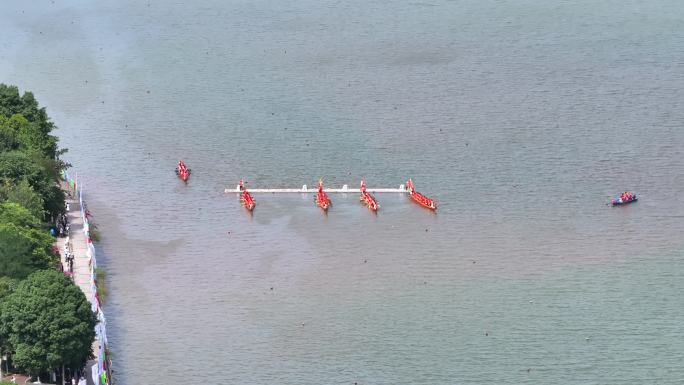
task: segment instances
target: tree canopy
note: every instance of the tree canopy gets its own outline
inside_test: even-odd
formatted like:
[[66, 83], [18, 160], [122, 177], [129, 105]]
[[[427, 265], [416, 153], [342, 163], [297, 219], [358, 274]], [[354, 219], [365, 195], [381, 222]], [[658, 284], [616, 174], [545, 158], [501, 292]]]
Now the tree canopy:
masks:
[[16, 289], [0, 303], [0, 341], [5, 341], [13, 349], [13, 363], [31, 373], [38, 373], [65, 366], [76, 368], [81, 368], [92, 355], [91, 350], [95, 334], [94, 328], [97, 320], [83, 292], [61, 273], [51, 270], [45, 270], [34, 273], [17, 285]]
[[[8, 277], [0, 277], [0, 304], [2, 303], [3, 299], [13, 292], [16, 287], [18, 280]], [[9, 342], [5, 336], [0, 332], [0, 356], [1, 356], [10, 351]]]
[[[57, 138], [49, 134], [55, 127], [49, 118], [44, 108], [40, 107], [31, 92], [26, 92], [21, 96], [17, 87], [0, 84], [0, 114], [10, 121], [14, 120], [13, 124], [20, 143], [25, 147], [38, 149], [48, 158], [56, 158], [58, 154]], [[2, 126], [2, 121], [0, 121], [0, 126]]]
[[52, 253], [53, 238], [47, 232], [47, 225], [64, 212], [65, 196], [58, 184], [59, 172], [67, 165], [58, 158], [67, 150], [58, 150], [56, 137], [50, 134], [55, 126], [30, 92], [20, 95], [17, 87], [0, 84], [0, 353], [11, 353], [15, 364], [35, 374], [65, 365], [75, 368], [81, 367], [90, 356], [96, 320], [83, 293], [71, 280], [55, 270], [60, 258]]
[[53, 171], [48, 169], [42, 164], [43, 160], [34, 153], [21, 151], [17, 151], [0, 152], [0, 181], [4, 181], [4, 184], [10, 188], [14, 186], [18, 186], [22, 181], [26, 181], [33, 191], [37, 192], [42, 200], [43, 209], [51, 219], [63, 212], [65, 196], [61, 190], [56, 184], [56, 179], [51, 175]]
[[44, 218], [45, 214], [44, 205], [44, 201], [40, 194], [34, 191], [27, 180], [24, 179], [18, 183], [14, 184], [6, 180], [3, 185], [0, 185], [0, 201], [4, 201], [18, 204], [27, 209], [33, 215], [38, 218]]
[[23, 278], [36, 270], [54, 267], [58, 260], [51, 252], [51, 246], [54, 241], [47, 233], [47, 227], [40, 222], [50, 223], [65, 211], [65, 195], [58, 184], [59, 172], [65, 164], [58, 157], [64, 152], [57, 149], [57, 137], [51, 135], [51, 131], [55, 128], [44, 108], [40, 107], [32, 94], [27, 91], [21, 96], [17, 87], [0, 84], [0, 277]]
[[54, 239], [44, 231], [17, 226], [13, 224], [0, 223], [0, 271], [0, 275], [16, 278], [23, 278], [37, 270], [56, 266], [58, 259], [51, 251], [52, 246]]
[[44, 108], [40, 108], [30, 91], [20, 95], [17, 87], [0, 84], [0, 277], [4, 276], [20, 279], [24, 278], [36, 270], [49, 268], [57, 266], [58, 258], [51, 253], [51, 245], [55, 240], [47, 234], [47, 226], [41, 222], [50, 222], [64, 212], [65, 200], [64, 193], [57, 184], [58, 172], [63, 165], [57, 156], [63, 152], [57, 150], [57, 138], [50, 134], [55, 125], [49, 120]]
[[11, 202], [0, 203], [0, 223], [8, 224], [35, 229], [41, 229], [40, 219], [33, 214], [24, 206], [20, 204]]
[[0, 277], [0, 302], [1, 302], [3, 298], [9, 295], [13, 291], [16, 286], [18, 282], [18, 280], [8, 277]]
[[[63, 212], [65, 198], [63, 193], [56, 183], [60, 171], [67, 165], [58, 157], [67, 150], [58, 150], [57, 138], [50, 133], [55, 127], [44, 109], [39, 106], [32, 93], [26, 92], [21, 96], [17, 87], [0, 84], [0, 201], [11, 201], [24, 205], [36, 216], [47, 221], [53, 220]], [[35, 207], [40, 203], [40, 211]]]

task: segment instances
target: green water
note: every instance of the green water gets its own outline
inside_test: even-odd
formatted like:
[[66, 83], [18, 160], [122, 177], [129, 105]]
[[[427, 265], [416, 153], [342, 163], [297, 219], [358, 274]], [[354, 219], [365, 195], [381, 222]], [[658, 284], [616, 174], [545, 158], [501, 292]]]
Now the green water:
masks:
[[[103, 235], [98, 261], [106, 268], [110, 295], [105, 309], [119, 385], [204, 383], [209, 384], [680, 384], [684, 378], [681, 291], [684, 213], [680, 192], [684, 189], [684, 5], [678, 1], [436, 1], [432, 2], [116, 1], [56, 0], [52, 2], [5, 1], [0, 12], [0, 80], [34, 92], [56, 122], [61, 143], [72, 150], [65, 156], [82, 178], [90, 208]], [[253, 217], [244, 212], [235, 196], [222, 193], [244, 177], [250, 187], [296, 187], [314, 184], [322, 176], [328, 186], [355, 185], [364, 177], [370, 187], [395, 187], [411, 176], [419, 190], [441, 203], [436, 216], [399, 195], [377, 195], [381, 208], [377, 217], [360, 205], [355, 194], [331, 196], [334, 206], [325, 217], [308, 196], [259, 195]], [[619, 209], [605, 206], [614, 195], [627, 189], [639, 194], [639, 202]], [[193, 171], [188, 185], [181, 184], [171, 170], [181, 157]]]

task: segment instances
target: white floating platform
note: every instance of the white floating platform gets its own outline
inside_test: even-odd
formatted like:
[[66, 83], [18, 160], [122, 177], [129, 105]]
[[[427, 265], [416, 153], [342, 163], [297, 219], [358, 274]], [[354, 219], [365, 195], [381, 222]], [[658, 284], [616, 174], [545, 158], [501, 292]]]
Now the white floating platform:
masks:
[[[289, 188], [269, 189], [258, 189], [246, 188], [251, 193], [318, 193], [318, 188], [308, 188], [305, 184], [302, 188], [296, 189]], [[403, 184], [398, 187], [400, 188], [367, 188], [366, 191], [370, 193], [408, 193]], [[334, 188], [324, 188], [324, 192], [329, 193], [360, 193], [360, 188], [348, 188], [346, 184], [341, 188], [336, 189]], [[224, 193], [241, 193], [239, 186], [233, 189], [225, 189]]]

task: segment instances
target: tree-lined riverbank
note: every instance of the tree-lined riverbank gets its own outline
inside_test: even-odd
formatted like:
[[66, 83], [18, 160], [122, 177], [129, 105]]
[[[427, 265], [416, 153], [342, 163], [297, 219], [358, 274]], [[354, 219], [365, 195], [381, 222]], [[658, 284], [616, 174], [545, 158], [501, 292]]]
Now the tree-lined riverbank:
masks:
[[[59, 243], [81, 244], [82, 253], [74, 252], [76, 268], [88, 269], [88, 248], [80, 212], [68, 212], [65, 192], [59, 186], [61, 172], [69, 166], [58, 157], [67, 151], [59, 149], [57, 137], [51, 134], [56, 127], [29, 91], [21, 95], [17, 87], [0, 84], [0, 356], [5, 362], [0, 362], [0, 367], [8, 366], [15, 372], [25, 373], [35, 378], [61, 380], [75, 378], [85, 367], [88, 360], [94, 357], [92, 348], [98, 322], [98, 314], [88, 291], [91, 287], [90, 276], [77, 286], [63, 264], [66, 253], [60, 253]], [[66, 222], [80, 227], [81, 231], [56, 240], [57, 228]], [[79, 209], [78, 202], [71, 199], [70, 205]]]

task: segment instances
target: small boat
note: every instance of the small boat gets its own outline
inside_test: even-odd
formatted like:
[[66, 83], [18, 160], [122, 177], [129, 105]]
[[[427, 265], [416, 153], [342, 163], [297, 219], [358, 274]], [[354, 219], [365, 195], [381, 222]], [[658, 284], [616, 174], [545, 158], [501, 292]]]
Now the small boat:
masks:
[[175, 171], [179, 178], [185, 182], [188, 180], [191, 170], [186, 167], [185, 163], [181, 160], [180, 159], [177, 166]]
[[253, 211], [256, 205], [256, 202], [245, 188], [243, 180], [240, 180], [239, 186], [241, 193], [240, 201], [243, 206], [250, 211]]
[[624, 192], [617, 198], [612, 200], [611, 202], [612, 206], [617, 206], [624, 205], [635, 202], [638, 200], [637, 195], [630, 192]]
[[360, 201], [369, 208], [372, 212], [377, 212], [379, 206], [375, 198], [369, 193], [366, 190], [365, 180], [362, 180], [361, 183], [360, 189], [361, 193], [360, 197]]
[[318, 192], [315, 198], [315, 199], [317, 206], [327, 212], [328, 208], [330, 207], [332, 203], [328, 196], [323, 190], [323, 184], [322, 179], [319, 179], [318, 188]]
[[413, 183], [410, 178], [407, 183], [406, 188], [408, 190], [409, 194], [413, 200], [422, 206], [432, 210], [436, 210], [437, 206], [435, 201], [421, 194], [415, 190]]

